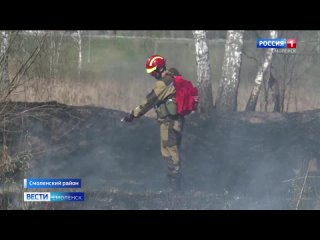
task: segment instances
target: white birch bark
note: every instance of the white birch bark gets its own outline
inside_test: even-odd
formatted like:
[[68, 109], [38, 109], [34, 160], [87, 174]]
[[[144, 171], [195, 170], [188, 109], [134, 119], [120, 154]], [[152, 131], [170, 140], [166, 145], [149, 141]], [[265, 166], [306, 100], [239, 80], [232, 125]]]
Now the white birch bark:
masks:
[[77, 43], [78, 55], [78, 68], [77, 66], [78, 72], [78, 76], [79, 80], [81, 78], [82, 62], [82, 37], [81, 33], [82, 34], [80, 30], [78, 30], [73, 36], [73, 38], [76, 42]]
[[243, 47], [243, 36], [244, 32], [243, 30], [235, 31], [231, 30], [227, 32], [227, 38], [225, 46], [225, 52], [222, 70], [222, 74], [219, 85], [218, 94], [216, 101], [216, 109], [224, 111], [237, 111], [237, 97], [239, 82], [239, 76], [241, 64], [242, 51]]
[[[255, 84], [252, 90], [251, 94], [247, 103], [245, 111], [255, 111], [257, 102], [260, 92], [263, 81], [267, 81], [268, 78], [269, 80], [270, 74], [265, 74], [267, 69], [270, 67], [272, 59], [273, 53], [273, 48], [268, 48], [266, 51], [263, 63], [259, 68], [257, 75], [255, 79]], [[277, 38], [277, 31], [272, 30], [271, 32], [270, 30], [270, 37], [273, 38]]]
[[9, 80], [8, 61], [8, 55], [9, 43], [9, 39], [8, 32], [6, 31], [1, 31], [0, 40], [1, 40], [0, 51], [0, 86], [1, 94], [7, 94], [3, 91], [7, 91], [9, 90], [10, 78]]
[[209, 55], [209, 50], [206, 37], [206, 31], [198, 30], [193, 32], [195, 43], [196, 60], [197, 66], [197, 86], [199, 90], [199, 108], [200, 114], [203, 118], [207, 117], [209, 112], [213, 107], [212, 87], [211, 76], [211, 71]]

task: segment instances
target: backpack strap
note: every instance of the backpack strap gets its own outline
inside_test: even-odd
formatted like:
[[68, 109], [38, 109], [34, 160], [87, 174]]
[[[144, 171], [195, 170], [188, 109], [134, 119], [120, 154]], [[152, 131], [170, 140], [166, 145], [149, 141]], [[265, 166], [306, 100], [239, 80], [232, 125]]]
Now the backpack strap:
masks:
[[172, 98], [176, 95], [175, 94], [171, 94], [169, 95], [164, 99], [163, 100], [158, 102], [155, 106], [155, 108], [158, 108], [161, 104], [165, 104], [167, 100], [172, 99], [174, 99]]

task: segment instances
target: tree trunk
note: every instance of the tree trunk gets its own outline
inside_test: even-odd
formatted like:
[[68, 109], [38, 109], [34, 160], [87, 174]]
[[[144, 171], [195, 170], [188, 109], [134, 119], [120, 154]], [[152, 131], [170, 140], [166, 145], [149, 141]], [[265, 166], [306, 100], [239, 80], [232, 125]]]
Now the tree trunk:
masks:
[[63, 40], [65, 34], [64, 31], [50, 31], [49, 34], [49, 76], [54, 82], [57, 78], [59, 67], [59, 63], [61, 51]]
[[90, 63], [91, 61], [91, 31], [89, 31], [89, 35], [88, 46], [88, 55], [87, 62]]
[[[268, 81], [265, 79], [269, 79], [270, 74], [265, 74], [266, 71], [271, 64], [273, 52], [273, 48], [268, 48], [265, 55], [263, 64], [260, 67], [258, 71], [257, 75], [255, 79], [255, 84], [252, 90], [251, 94], [247, 103], [245, 111], [255, 111], [257, 102], [260, 92], [263, 81]], [[273, 38], [277, 38], [277, 32], [275, 31], [270, 31], [270, 37]]]
[[197, 65], [197, 84], [199, 91], [199, 110], [201, 118], [205, 118], [208, 116], [209, 112], [213, 107], [212, 85], [211, 78], [211, 70], [209, 56], [209, 50], [206, 38], [206, 31], [202, 31], [198, 30], [199, 31], [193, 31], [193, 34], [195, 42], [196, 61]]
[[274, 90], [274, 98], [273, 96], [274, 102], [274, 107], [273, 112], [281, 112], [281, 111], [280, 90], [279, 82], [276, 80], [275, 79]]
[[54, 78], [56, 78], [57, 77], [58, 69], [59, 62], [61, 49], [62, 44], [63, 40], [62, 42], [64, 36], [64, 32], [62, 30], [60, 33], [60, 37], [56, 51], [56, 54], [54, 68]]
[[55, 46], [54, 37], [54, 33], [52, 30], [50, 33], [50, 50], [49, 67], [49, 73], [50, 79], [53, 78], [53, 74], [54, 70], [53, 71], [54, 65], [54, 50]]
[[243, 36], [244, 30], [238, 31], [228, 31], [227, 36], [224, 59], [222, 70], [222, 76], [220, 80], [220, 83], [218, 91], [218, 95], [216, 99], [216, 107], [218, 110], [229, 111], [237, 111], [237, 97], [239, 82], [239, 75], [241, 63], [241, 59], [243, 46]]
[[280, 108], [281, 106], [280, 112], [284, 112], [284, 103], [286, 95], [286, 88], [285, 83], [281, 84], [283, 85], [281, 90], [280, 91]]
[[[263, 110], [264, 112], [268, 112], [269, 100], [269, 90], [268, 85], [265, 80], [263, 84], [264, 96], [264, 105]], [[269, 71], [271, 71], [270, 67], [269, 66]]]
[[78, 54], [78, 64], [77, 68], [78, 72], [78, 77], [79, 81], [81, 78], [82, 62], [82, 37], [81, 33], [82, 34], [80, 30], [79, 30], [75, 32], [72, 37], [77, 44]]
[[78, 46], [79, 50], [78, 55], [78, 77], [80, 81], [81, 77], [82, 63], [82, 42], [81, 31], [79, 31], [81, 30], [77, 31], [78, 41]]
[[320, 31], [317, 31], [317, 47], [316, 49], [319, 55], [320, 52]]
[[8, 57], [9, 39], [8, 32], [4, 31], [1, 31], [1, 36], [0, 41], [1, 39], [0, 56], [0, 93], [2, 94], [6, 94], [7, 91], [9, 91], [9, 86], [10, 82], [8, 68]]

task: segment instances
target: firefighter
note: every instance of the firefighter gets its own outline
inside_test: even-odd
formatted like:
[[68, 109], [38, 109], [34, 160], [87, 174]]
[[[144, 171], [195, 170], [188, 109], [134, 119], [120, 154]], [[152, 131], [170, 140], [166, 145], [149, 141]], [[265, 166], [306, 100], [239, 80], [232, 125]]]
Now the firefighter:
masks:
[[152, 108], [154, 108], [156, 112], [158, 121], [160, 125], [160, 147], [161, 153], [167, 165], [167, 176], [172, 190], [177, 191], [181, 189], [181, 167], [180, 148], [182, 136], [182, 132], [184, 123], [184, 117], [177, 114], [175, 99], [175, 89], [173, 85], [174, 75], [180, 75], [178, 71], [173, 68], [169, 72], [166, 68], [166, 59], [159, 55], [151, 55], [146, 62], [146, 72], [156, 79], [155, 85], [151, 92], [146, 97], [143, 103], [132, 110], [130, 115], [123, 118], [127, 122], [131, 122], [134, 118], [138, 118], [142, 116]]

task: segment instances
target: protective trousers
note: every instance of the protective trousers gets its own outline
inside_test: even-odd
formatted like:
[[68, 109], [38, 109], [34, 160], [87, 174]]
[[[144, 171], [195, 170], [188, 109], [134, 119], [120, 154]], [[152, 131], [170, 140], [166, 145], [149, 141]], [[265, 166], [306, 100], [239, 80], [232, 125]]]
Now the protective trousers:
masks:
[[182, 137], [182, 133], [184, 122], [184, 118], [179, 116], [175, 119], [167, 119], [164, 121], [160, 121], [160, 145], [161, 153], [165, 160], [166, 160], [168, 171], [167, 175], [169, 179], [176, 182], [180, 180], [181, 173], [180, 172], [181, 163], [180, 154], [180, 148]]

